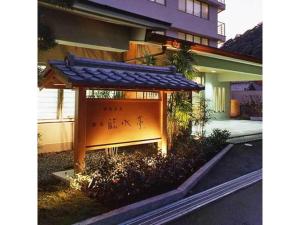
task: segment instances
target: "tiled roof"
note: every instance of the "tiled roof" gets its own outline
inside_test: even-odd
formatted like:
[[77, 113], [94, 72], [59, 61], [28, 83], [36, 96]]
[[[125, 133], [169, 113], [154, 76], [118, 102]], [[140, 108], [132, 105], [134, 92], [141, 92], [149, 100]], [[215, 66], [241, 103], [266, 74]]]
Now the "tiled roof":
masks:
[[73, 86], [80, 86], [94, 88], [102, 88], [132, 90], [163, 90], [186, 91], [196, 91], [203, 90], [204, 86], [199, 85], [195, 82], [187, 79], [182, 75], [176, 72], [175, 67], [161, 67], [140, 65], [98, 60], [77, 57], [73, 55], [69, 55], [64, 62], [56, 60], [48, 61], [51, 67]]

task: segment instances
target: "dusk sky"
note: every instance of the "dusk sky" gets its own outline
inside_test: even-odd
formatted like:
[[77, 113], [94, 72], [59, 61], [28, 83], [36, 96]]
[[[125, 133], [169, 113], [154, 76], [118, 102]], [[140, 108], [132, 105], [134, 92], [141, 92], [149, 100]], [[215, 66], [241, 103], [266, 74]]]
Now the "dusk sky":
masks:
[[226, 23], [226, 40], [233, 38], [238, 34], [242, 34], [247, 30], [252, 28], [259, 23], [262, 22], [262, 0], [225, 0], [226, 6], [226, 10], [220, 13], [218, 21]]

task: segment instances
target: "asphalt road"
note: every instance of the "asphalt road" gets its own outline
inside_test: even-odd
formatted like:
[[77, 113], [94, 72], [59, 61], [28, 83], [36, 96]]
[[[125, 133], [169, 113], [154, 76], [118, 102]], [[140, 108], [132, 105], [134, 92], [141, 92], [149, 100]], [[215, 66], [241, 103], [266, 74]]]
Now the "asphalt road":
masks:
[[223, 198], [217, 201], [195, 211], [176, 220], [167, 224], [172, 225], [236, 225], [262, 225], [262, 183], [261, 181], [248, 187]]
[[258, 170], [262, 168], [262, 141], [255, 141], [253, 142], [248, 142], [253, 146], [246, 146], [243, 144], [237, 144], [226, 154], [222, 160], [218, 162], [206, 176], [190, 191], [189, 196], [203, 191], [213, 187], [251, 172]]

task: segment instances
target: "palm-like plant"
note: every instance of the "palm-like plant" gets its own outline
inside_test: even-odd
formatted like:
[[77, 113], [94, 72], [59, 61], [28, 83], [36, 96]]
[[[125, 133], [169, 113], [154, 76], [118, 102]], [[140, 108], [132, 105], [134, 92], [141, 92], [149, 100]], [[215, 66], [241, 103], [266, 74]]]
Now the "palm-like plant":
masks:
[[194, 72], [193, 65], [194, 59], [190, 49], [190, 45], [186, 44], [182, 43], [184, 44], [181, 44], [181, 48], [179, 51], [168, 56], [168, 63], [175, 66], [178, 73], [182, 73], [185, 77], [189, 79], [193, 79], [195, 75], [195, 70]]
[[214, 118], [214, 110], [209, 107], [209, 100], [207, 99], [203, 96], [197, 96], [196, 99], [195, 106], [193, 107], [194, 115], [193, 121], [195, 125], [199, 125], [200, 129], [198, 134], [196, 134], [200, 136], [200, 138], [204, 138], [205, 136], [205, 127], [208, 122], [212, 119]]
[[[184, 130], [188, 128], [193, 118], [192, 102], [191, 97], [191, 93], [180, 93], [177, 92], [170, 94], [168, 102], [168, 145], [171, 150], [173, 146], [173, 142], [177, 136], [181, 134]], [[193, 68], [193, 56], [190, 50], [190, 46], [186, 44], [181, 44], [181, 49], [177, 52], [169, 55], [168, 60], [170, 64], [176, 67], [176, 71], [183, 74], [187, 79], [193, 79], [195, 75]]]

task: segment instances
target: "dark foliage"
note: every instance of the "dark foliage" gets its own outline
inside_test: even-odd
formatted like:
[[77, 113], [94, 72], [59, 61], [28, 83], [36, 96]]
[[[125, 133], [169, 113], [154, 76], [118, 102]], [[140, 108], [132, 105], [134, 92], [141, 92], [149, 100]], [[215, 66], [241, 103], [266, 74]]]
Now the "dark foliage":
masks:
[[244, 118], [248, 118], [252, 116], [253, 117], [262, 117], [263, 110], [262, 105], [263, 107], [262, 100], [261, 96], [251, 96], [251, 95], [246, 98], [246, 102], [242, 104], [241, 103], [240, 109], [241, 107], [241, 116]]
[[262, 59], [262, 36], [263, 24], [261, 23], [254, 27], [254, 28], [247, 31], [244, 34], [237, 36], [233, 39], [231, 39], [224, 43], [224, 44], [221, 48], [221, 49], [237, 53], [251, 56], [255, 57], [259, 59]]
[[205, 139], [207, 140], [205, 140], [207, 144], [210, 148], [214, 148], [214, 151], [216, 151], [220, 148], [226, 144], [226, 140], [230, 137], [230, 132], [228, 130], [214, 129], [210, 136]]
[[82, 190], [92, 197], [97, 199], [103, 203], [110, 206], [121, 206], [159, 194], [169, 191], [177, 187], [181, 184], [199, 168], [203, 165], [220, 150], [226, 142], [225, 138], [228, 138], [228, 131], [214, 131], [213, 135], [207, 138], [207, 141], [193, 139], [187, 131], [177, 137], [174, 143], [175, 152], [170, 154], [166, 157], [160, 154], [155, 154], [151, 156], [146, 156], [137, 151], [131, 154], [119, 154], [109, 157], [104, 154], [97, 159], [97, 164], [93, 163], [93, 166], [86, 169], [85, 174], [91, 177], [91, 181], [87, 179], [81, 182]]
[[38, 26], [38, 49], [43, 50], [47, 50], [52, 48], [56, 46], [55, 38], [54, 34], [52, 30], [48, 25], [41, 23], [39, 23]]

